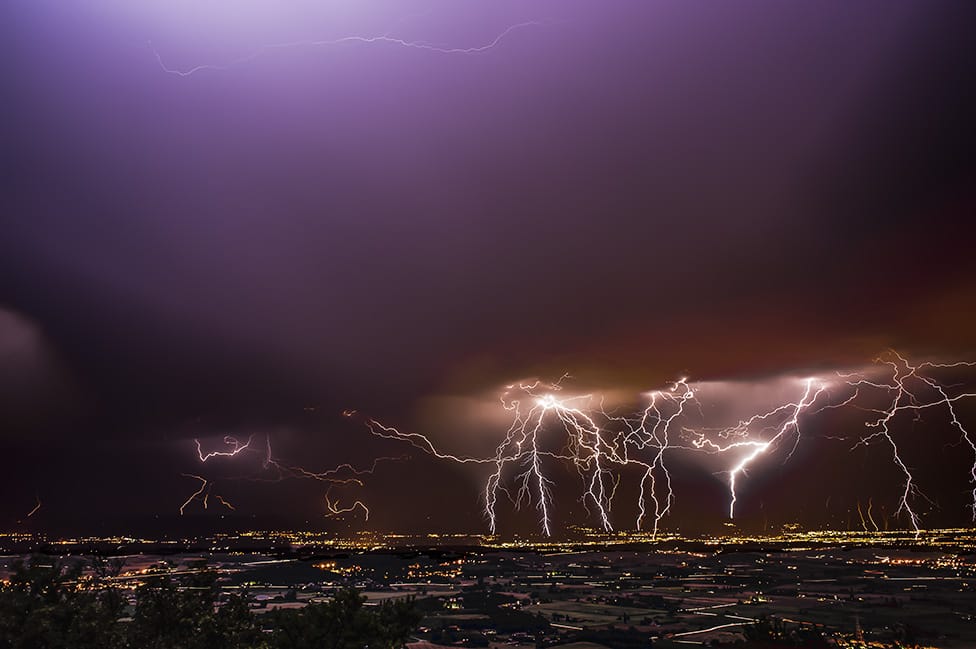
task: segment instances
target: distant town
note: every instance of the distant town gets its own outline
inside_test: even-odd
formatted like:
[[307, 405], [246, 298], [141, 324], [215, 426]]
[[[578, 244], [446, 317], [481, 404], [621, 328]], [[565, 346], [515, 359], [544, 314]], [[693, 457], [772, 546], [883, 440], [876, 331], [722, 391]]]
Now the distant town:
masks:
[[700, 646], [952, 647], [976, 645], [976, 530], [961, 529], [912, 532], [816, 532], [789, 530], [774, 536], [721, 536], [686, 538], [676, 535], [604, 534], [578, 528], [575, 539], [560, 542], [461, 535], [427, 536], [362, 534], [351, 538], [308, 532], [255, 531], [186, 539], [86, 538], [57, 539], [25, 534], [0, 534], [0, 576], [7, 580], [16, 561], [70, 561], [79, 557], [99, 557], [115, 566], [109, 580], [124, 592], [133, 592], [149, 579], [165, 574], [178, 582], [185, 575], [212, 571], [222, 592], [245, 592], [250, 610], [257, 615], [329, 601], [336, 593], [353, 587], [366, 598], [366, 607], [411, 598], [423, 616], [407, 645], [416, 649], [443, 647], [569, 648], [576, 649]]

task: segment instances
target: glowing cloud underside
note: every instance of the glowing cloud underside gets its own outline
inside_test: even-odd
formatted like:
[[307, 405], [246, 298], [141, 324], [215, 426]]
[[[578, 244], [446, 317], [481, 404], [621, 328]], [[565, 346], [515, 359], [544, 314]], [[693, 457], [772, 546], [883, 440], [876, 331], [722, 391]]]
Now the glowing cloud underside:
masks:
[[[891, 426], [898, 417], [940, 411], [974, 456], [969, 478], [973, 484], [970, 506], [976, 521], [976, 443], [957, 415], [958, 403], [976, 397], [976, 393], [953, 392], [930, 375], [939, 371], [976, 367], [976, 363], [912, 363], [893, 351], [868, 370], [797, 380], [797, 399], [754, 414], [728, 427], [711, 427], [691, 421], [690, 405], [699, 419], [703, 410], [698, 400], [699, 386], [682, 378], [667, 389], [648, 393], [646, 408], [629, 417], [606, 412], [598, 395], [562, 396], [563, 380], [550, 385], [537, 382], [508, 385], [500, 403], [512, 416], [512, 423], [492, 456], [472, 457], [441, 451], [426, 434], [402, 431], [371, 419], [366, 422], [373, 435], [403, 441], [438, 458], [459, 463], [492, 466], [485, 484], [484, 510], [491, 532], [496, 532], [499, 497], [504, 495], [517, 510], [534, 501], [542, 533], [552, 534], [552, 480], [546, 476], [545, 465], [557, 461], [572, 463], [583, 481], [582, 501], [606, 532], [614, 529], [610, 514], [623, 467], [638, 467], [641, 471], [635, 528], [655, 532], [676, 501], [666, 455], [677, 450], [729, 458], [727, 477], [729, 518], [735, 518], [739, 484], [762, 455], [780, 454], [786, 462], [800, 443], [803, 424], [826, 410], [844, 409], [867, 414], [862, 431], [841, 438], [858, 446], [882, 442], [890, 449], [890, 459], [903, 477], [898, 496], [897, 515], [904, 515], [912, 529], [920, 531], [920, 519], [914, 503], [921, 494], [912, 471], [904, 460]], [[559, 444], [545, 442], [555, 429]], [[879, 401], [886, 402], [886, 407], [868, 407]]]

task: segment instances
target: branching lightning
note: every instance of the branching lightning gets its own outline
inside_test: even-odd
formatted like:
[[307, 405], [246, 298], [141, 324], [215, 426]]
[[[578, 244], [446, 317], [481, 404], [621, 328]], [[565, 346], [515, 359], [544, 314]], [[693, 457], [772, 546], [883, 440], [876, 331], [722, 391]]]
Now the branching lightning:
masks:
[[[860, 437], [857, 445], [866, 445], [882, 440], [891, 450], [892, 461], [902, 475], [903, 479], [895, 515], [906, 514], [914, 530], [920, 530], [920, 517], [913, 507], [913, 500], [924, 495], [920, 490], [910, 467], [904, 459], [891, 427], [896, 417], [902, 413], [911, 413], [917, 418], [926, 410], [944, 408], [949, 416], [950, 424], [960, 433], [960, 441], [964, 442], [974, 454], [974, 461], [970, 469], [973, 520], [976, 521], [976, 446], [971, 435], [959, 420], [955, 405], [960, 401], [976, 397], [976, 393], [965, 392], [950, 396], [946, 388], [931, 377], [925, 374], [925, 370], [932, 370], [976, 367], [976, 363], [958, 362], [945, 364], [928, 362], [914, 365], [897, 352], [892, 351], [875, 361], [889, 368], [890, 376], [884, 381], [846, 373], [838, 374], [854, 389], [860, 391], [873, 391], [888, 401], [884, 408], [867, 408], [867, 412], [876, 416], [864, 424], [870, 432]], [[921, 391], [926, 389], [932, 396], [926, 399]]]
[[[928, 413], [940, 412], [973, 458], [968, 471], [972, 515], [976, 521], [976, 441], [961, 418], [958, 406], [976, 395], [939, 381], [939, 374], [976, 368], [976, 363], [912, 363], [893, 350], [868, 367], [820, 378], [788, 379], [786, 385], [796, 396], [732, 422], [712, 426], [701, 398], [709, 394], [709, 383], [693, 383], [683, 377], [664, 388], [643, 394], [646, 403], [632, 415], [621, 415], [605, 406], [605, 398], [596, 393], [566, 394], [564, 383], [568, 375], [553, 383], [534, 381], [514, 383], [503, 388], [498, 402], [511, 421], [492, 453], [481, 456], [446, 450], [428, 434], [404, 431], [371, 418], [363, 419], [368, 430], [377, 437], [403, 442], [437, 459], [484, 469], [483, 511], [491, 533], [498, 533], [501, 504], [507, 500], [516, 511], [533, 506], [543, 535], [552, 535], [556, 508], [554, 467], [561, 463], [573, 468], [581, 481], [580, 502], [597, 524], [607, 532], [614, 531], [613, 508], [621, 483], [633, 479], [636, 495], [634, 527], [656, 535], [677, 501], [669, 460], [674, 453], [708, 456], [726, 465], [719, 473], [726, 480], [728, 519], [735, 519], [746, 479], [765, 457], [777, 456], [786, 464], [801, 443], [803, 428], [824, 428], [808, 424], [821, 413], [840, 409], [861, 419], [860, 430], [829, 430], [819, 438], [842, 440], [854, 448], [880, 443], [888, 448], [892, 465], [901, 477], [894, 514], [918, 532], [921, 528], [920, 502], [927, 500], [898, 440], [902, 418], [915, 422]], [[261, 471], [244, 479], [274, 482], [293, 478], [326, 483], [324, 515], [335, 517], [361, 510], [367, 521], [371, 512], [364, 500], [336, 498], [333, 489], [343, 485], [361, 487], [380, 463], [405, 457], [378, 457], [365, 469], [346, 463], [324, 470], [314, 470], [282, 461], [273, 452], [270, 435], [263, 440], [253, 435], [244, 440], [227, 435], [216, 448], [208, 448], [199, 440], [194, 440], [198, 463], [234, 461], [244, 454], [261, 456]], [[207, 509], [211, 498], [232, 511], [236, 507], [214, 491], [214, 481], [196, 473], [182, 474], [199, 482], [198, 488], [180, 506], [181, 515], [195, 501]], [[877, 529], [872, 495], [865, 511], [858, 500], [857, 511], [863, 530]], [[357, 410], [346, 410], [344, 417], [359, 418]]]
[[[542, 534], [553, 534], [554, 482], [549, 469], [553, 463], [568, 462], [575, 468], [582, 482], [581, 503], [605, 531], [614, 530], [611, 513], [617, 488], [626, 474], [639, 470], [636, 528], [657, 533], [664, 517], [670, 513], [676, 500], [667, 459], [674, 452], [727, 457], [728, 517], [734, 520], [743, 482], [762, 457], [778, 454], [787, 463], [800, 443], [803, 423], [826, 411], [840, 409], [868, 415], [862, 433], [821, 436], [848, 441], [855, 447], [883, 441], [890, 449], [892, 463], [903, 477], [898, 493], [896, 516], [902, 516], [916, 532], [921, 526], [916, 500], [924, 497], [896, 439], [893, 425], [904, 413], [919, 418], [924, 412], [943, 410], [960, 440], [974, 455], [970, 472], [973, 517], [976, 521], [976, 441], [961, 421], [957, 408], [962, 401], [976, 397], [976, 392], [955, 392], [930, 375], [941, 371], [976, 367], [972, 362], [912, 364], [897, 352], [890, 352], [870, 367], [825, 378], [810, 377], [798, 381], [798, 397], [749, 416], [730, 426], [707, 427], [699, 395], [704, 385], [680, 379], [666, 389], [646, 393], [647, 404], [633, 416], [620, 416], [606, 411], [598, 394], [563, 396], [563, 379], [549, 385], [538, 381], [507, 385], [500, 399], [502, 407], [511, 414], [511, 423], [492, 455], [481, 457], [443, 450], [426, 434], [403, 431], [370, 418], [365, 421], [369, 431], [376, 436], [405, 442], [434, 457], [448, 461], [489, 467], [484, 490], [484, 511], [491, 533], [497, 532], [500, 497], [504, 496], [516, 510], [534, 502]], [[863, 528], [879, 528], [872, 515], [873, 498], [866, 513], [857, 505]]]
[[[512, 423], [492, 457], [470, 457], [441, 452], [427, 436], [412, 432], [403, 432], [372, 419], [365, 422], [373, 434], [385, 438], [402, 440], [436, 457], [464, 464], [471, 463], [494, 465], [486, 481], [484, 511], [493, 534], [497, 528], [497, 505], [500, 493], [505, 495], [517, 509], [534, 502], [539, 513], [541, 528], [546, 535], [551, 534], [552, 481], [545, 476], [544, 465], [550, 460], [565, 460], [573, 463], [585, 486], [583, 498], [584, 506], [593, 507], [604, 529], [612, 530], [609, 514], [614, 491], [608, 486], [615, 483], [605, 464], [616, 451], [609, 446], [590, 406], [593, 399], [592, 395], [558, 398], [562, 383], [546, 384], [537, 381], [529, 384], [514, 384], [507, 387], [500, 400], [503, 408], [512, 414]], [[539, 438], [549, 423], [558, 423], [567, 435], [564, 449], [551, 449]], [[510, 467], [515, 467], [512, 479], [506, 482]]]
[[[224, 447], [216, 450], [204, 450], [204, 444], [198, 439], [194, 439], [197, 458], [202, 465], [217, 460], [229, 460], [245, 454], [261, 455], [261, 472], [242, 478], [250, 481], [277, 482], [289, 479], [305, 479], [328, 483], [325, 497], [327, 518], [361, 509], [368, 521], [369, 509], [363, 501], [357, 499], [350, 507], [341, 507], [331, 496], [333, 486], [342, 485], [363, 486], [363, 478], [374, 473], [379, 463], [407, 459], [403, 456], [375, 458], [367, 468], [358, 468], [347, 462], [322, 471], [315, 471], [285, 462], [275, 456], [272, 447], [270, 435], [265, 435], [264, 443], [255, 442], [255, 435], [250, 435], [245, 442], [233, 436], [224, 436], [222, 440]], [[224, 497], [213, 492], [214, 480], [194, 473], [182, 473], [183, 476], [195, 479], [201, 484], [180, 506], [179, 511], [182, 516], [191, 503], [198, 501], [208, 510], [211, 497], [230, 511], [237, 511], [236, 507]]]
[[805, 380], [805, 389], [801, 398], [795, 403], [786, 404], [766, 413], [755, 415], [748, 420], [739, 422], [736, 426], [720, 432], [720, 436], [725, 437], [733, 436], [738, 437], [747, 435], [754, 423], [768, 420], [784, 412], [788, 413], [787, 419], [777, 427], [774, 435], [767, 440], [746, 439], [725, 444], [719, 444], [707, 438], [703, 435], [692, 443], [698, 448], [722, 453], [739, 448], [751, 449], [735, 466], [730, 469], [728, 481], [730, 494], [729, 511], [729, 519], [735, 518], [735, 505], [737, 501], [736, 482], [739, 477], [745, 475], [748, 468], [758, 457], [764, 454], [774, 445], [791, 432], [796, 433], [795, 442], [786, 458], [789, 459], [799, 440], [799, 415], [809, 408], [826, 389], [822, 384], [814, 390], [815, 379], [810, 378]]

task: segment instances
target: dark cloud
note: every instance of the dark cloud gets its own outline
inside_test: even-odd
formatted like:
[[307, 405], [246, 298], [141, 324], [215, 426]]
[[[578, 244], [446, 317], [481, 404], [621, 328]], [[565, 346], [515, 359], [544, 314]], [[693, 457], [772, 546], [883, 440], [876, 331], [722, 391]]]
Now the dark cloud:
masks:
[[[39, 405], [67, 413], [57, 421], [17, 414], [23, 444], [34, 421], [67, 442], [112, 447], [124, 463], [137, 466], [158, 443], [177, 457], [191, 436], [287, 429], [309, 442], [307, 454], [365, 458], [374, 450], [339, 413], [352, 407], [407, 423], [435, 420], [430, 403], [482, 394], [515, 377], [575, 374], [580, 384], [638, 391], [684, 373], [703, 378], [753, 377], [864, 362], [888, 344], [925, 354], [950, 355], [973, 350], [973, 264], [966, 224], [973, 207], [973, 60], [968, 45], [973, 9], [963, 4], [907, 2], [794, 6], [774, 4], [496, 3], [490, 8], [432, 3], [414, 16], [380, 4], [287, 12], [254, 3], [230, 21], [213, 6], [149, 3], [139, 10], [109, 2], [17, 2], [4, 8], [1, 58], [5, 82], [0, 302], [26, 319], [3, 334], [43, 330], [44, 344], [79, 388], [72, 399]], [[266, 43], [401, 30], [405, 37], [464, 45], [487, 42], [509, 24], [539, 19], [483, 55], [447, 55], [377, 44], [282, 48], [240, 66], [181, 77], [162, 72], [146, 40], [174, 67], [232, 60]], [[160, 503], [170, 497], [160, 486], [140, 485]]]

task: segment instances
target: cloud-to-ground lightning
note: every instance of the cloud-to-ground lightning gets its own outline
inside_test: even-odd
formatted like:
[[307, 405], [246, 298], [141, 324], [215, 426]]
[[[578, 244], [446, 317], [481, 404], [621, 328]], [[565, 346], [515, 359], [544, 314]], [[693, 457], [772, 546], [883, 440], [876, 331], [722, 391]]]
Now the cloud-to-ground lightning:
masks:
[[[940, 409], [957, 438], [974, 456], [969, 471], [972, 512], [976, 518], [976, 443], [959, 413], [960, 404], [976, 395], [938, 381], [936, 374], [975, 368], [976, 363], [912, 363], [896, 352], [890, 352], [870, 366], [819, 377], [787, 380], [786, 386], [796, 395], [730, 423], [708, 421], [702, 399], [708, 384], [679, 379], [667, 387], [644, 393], [645, 404], [629, 416], [605, 408], [605, 398], [596, 393], [567, 394], [564, 377], [552, 384], [537, 380], [506, 385], [498, 400], [511, 421], [492, 453], [481, 456], [446, 450], [425, 433], [403, 431], [368, 417], [364, 421], [369, 431], [377, 437], [404, 442], [433, 457], [458, 464], [485, 467], [483, 511], [491, 534], [499, 530], [500, 503], [507, 500], [516, 511], [532, 504], [537, 512], [541, 532], [552, 535], [555, 494], [554, 464], [566, 463], [577, 472], [582, 487], [578, 499], [600, 528], [609, 532], [615, 528], [612, 512], [620, 481], [638, 471], [635, 527], [656, 534], [677, 500], [668, 461], [675, 452], [729, 459], [721, 473], [727, 484], [729, 519], [735, 519], [743, 483], [762, 458], [775, 455], [787, 462], [801, 442], [801, 429], [814, 427], [812, 419], [827, 411], [845, 409], [860, 416], [862, 430], [828, 431], [819, 437], [846, 441], [853, 448], [883, 442], [889, 449], [891, 461], [902, 477], [894, 513], [916, 531], [921, 527], [917, 498], [925, 499], [899, 441], [896, 425], [903, 417], [913, 420]], [[363, 477], [374, 473], [379, 463], [404, 457], [378, 457], [365, 469], [346, 463], [324, 470], [313, 470], [281, 460], [273, 452], [270, 435], [257, 443], [253, 434], [245, 440], [226, 435], [216, 448], [194, 440], [198, 462], [229, 461], [246, 454], [261, 457], [261, 472], [246, 479], [266, 481], [305, 479], [326, 483], [324, 515], [332, 517], [361, 510], [368, 521], [370, 508], [360, 499], [342, 501], [332, 495], [336, 485], [363, 486]], [[229, 509], [236, 507], [213, 491], [213, 481], [196, 473], [186, 473], [201, 483], [180, 508], [181, 513], [196, 500], [206, 508], [211, 497]], [[873, 495], [865, 513], [859, 502], [857, 509], [863, 529], [880, 529], [873, 516]], [[342, 413], [351, 418], [360, 416], [354, 409]]]
[[[719, 443], [706, 435], [675, 426], [695, 397], [694, 387], [682, 378], [669, 389], [649, 393], [649, 403], [637, 417], [620, 417], [607, 414], [593, 394], [559, 397], [562, 384], [525, 383], [508, 386], [501, 398], [502, 406], [512, 414], [512, 423], [492, 457], [476, 458], [441, 452], [425, 434], [404, 431], [367, 419], [367, 427], [378, 436], [403, 440], [439, 458], [465, 463], [494, 463], [494, 469], [487, 478], [485, 490], [485, 513], [492, 533], [497, 532], [497, 506], [499, 494], [505, 494], [517, 509], [535, 499], [543, 534], [551, 535], [551, 479], [544, 474], [544, 464], [553, 460], [571, 461], [583, 481], [582, 503], [594, 514], [604, 531], [614, 530], [610, 514], [619, 479], [613, 470], [632, 465], [642, 469], [636, 526], [640, 529], [648, 515], [648, 499], [653, 505], [653, 533], [670, 509], [675, 498], [665, 457], [669, 449], [691, 449], [718, 454], [743, 449], [747, 452], [729, 470], [730, 516], [735, 516], [736, 480], [758, 456], [766, 452], [791, 431], [798, 431], [798, 418], [824, 390], [811, 379], [805, 382], [805, 390], [798, 402], [786, 404], [717, 432], [716, 439], [734, 438], [732, 442]], [[752, 425], [775, 418], [783, 413], [788, 415], [769, 439], [737, 439], [750, 436]], [[553, 423], [565, 433], [562, 449], [555, 450], [541, 441], [542, 433]], [[521, 468], [510, 481], [511, 487], [506, 486], [506, 470], [513, 465]]]
[[736, 484], [739, 477], [744, 475], [751, 464], [792, 431], [796, 434], [793, 450], [799, 439], [799, 416], [810, 407], [825, 390], [822, 385], [814, 389], [815, 379], [810, 378], [805, 381], [805, 389], [801, 398], [795, 403], [790, 403], [768, 412], [757, 415], [719, 433], [723, 437], [748, 435], [753, 425], [758, 422], [767, 420], [783, 412], [787, 412], [787, 418], [775, 429], [775, 433], [768, 439], [745, 439], [722, 444], [702, 436], [693, 442], [696, 447], [710, 451], [723, 453], [737, 449], [747, 449], [747, 453], [730, 469], [728, 481], [730, 494], [729, 511], [729, 518], [735, 518], [735, 506], [737, 501]]
[[[686, 405], [695, 400], [695, 394], [684, 377], [673, 384], [670, 390], [650, 391], [648, 404], [636, 418], [611, 417], [612, 421], [622, 422], [626, 427], [621, 439], [623, 452], [622, 464], [637, 463], [644, 471], [640, 483], [638, 502], [639, 513], [636, 522], [637, 529], [641, 529], [647, 514], [647, 500], [649, 496], [654, 508], [652, 533], [656, 534], [661, 520], [670, 510], [674, 501], [671, 474], [666, 462], [666, 452], [671, 445], [672, 427], [684, 414]], [[648, 464], [633, 455], [646, 449], [651, 449], [651, 459]], [[663, 500], [658, 494], [658, 479], [663, 480], [664, 488]], [[664, 414], [667, 406], [670, 414]], [[632, 448], [634, 453], [627, 452]]]
[[[882, 441], [889, 447], [893, 464], [903, 476], [896, 510], [916, 532], [921, 526], [914, 499], [923, 496], [897, 442], [893, 425], [905, 413], [919, 418], [924, 412], [942, 409], [952, 427], [974, 456], [970, 472], [973, 514], [976, 518], [976, 442], [961, 420], [957, 406], [964, 400], [976, 398], [976, 393], [955, 391], [937, 380], [931, 373], [976, 367], [976, 363], [912, 363], [896, 352], [891, 352], [867, 368], [796, 380], [797, 397], [748, 416], [729, 426], [708, 426], [698, 397], [703, 385], [681, 379], [666, 389], [646, 393], [647, 404], [632, 417], [605, 412], [598, 394], [564, 396], [563, 380], [550, 384], [538, 381], [508, 385], [501, 396], [501, 404], [513, 419], [493, 454], [481, 457], [443, 450], [426, 434], [403, 431], [372, 419], [365, 419], [369, 431], [382, 438], [401, 440], [437, 458], [458, 463], [491, 467], [485, 480], [484, 510], [491, 533], [498, 531], [498, 498], [505, 495], [516, 510], [534, 501], [543, 535], [552, 534], [553, 480], [546, 468], [554, 462], [569, 462], [579, 474], [582, 483], [581, 502], [605, 531], [612, 531], [611, 509], [623, 471], [629, 467], [640, 469], [635, 527], [642, 529], [649, 519], [652, 533], [656, 534], [663, 518], [671, 511], [675, 498], [667, 456], [677, 451], [731, 458], [724, 472], [728, 487], [727, 515], [734, 520], [742, 482], [763, 456], [779, 454], [786, 463], [800, 444], [802, 423], [830, 410], [845, 409], [866, 415], [864, 430], [822, 437], [847, 440], [854, 447]], [[863, 527], [878, 529], [871, 512], [873, 498], [866, 515], [858, 505]], [[886, 405], [871, 405], [879, 399]]]
[[385, 44], [391, 46], [425, 51], [438, 54], [477, 54], [489, 51], [494, 48], [516, 31], [545, 25], [540, 21], [524, 21], [507, 26], [489, 40], [480, 44], [464, 46], [446, 46], [436, 45], [424, 40], [411, 40], [395, 37], [389, 34], [371, 35], [349, 35], [332, 39], [289, 41], [262, 45], [250, 53], [222, 64], [200, 64], [183, 70], [168, 66], [150, 41], [148, 44], [161, 69], [166, 73], [182, 77], [187, 77], [203, 71], [224, 71], [250, 62], [273, 51], [280, 50], [337, 46], [344, 44]]
[[[497, 528], [497, 505], [500, 494], [506, 496], [517, 509], [534, 501], [539, 514], [541, 528], [546, 535], [551, 534], [551, 480], [545, 476], [544, 464], [552, 460], [565, 460], [573, 463], [585, 486], [583, 503], [587, 508], [592, 507], [604, 528], [609, 531], [612, 527], [609, 515], [615, 484], [607, 466], [616, 452], [605, 439], [605, 432], [597, 422], [592, 395], [558, 397], [562, 382], [547, 384], [536, 382], [509, 385], [501, 397], [501, 405], [512, 414], [512, 423], [493, 455], [486, 457], [471, 457], [441, 452], [425, 434], [411, 432], [403, 432], [372, 419], [365, 421], [373, 434], [382, 437], [402, 440], [436, 457], [457, 462], [493, 465], [493, 470], [486, 479], [484, 511], [493, 534]], [[557, 422], [567, 435], [564, 449], [552, 448], [540, 439], [547, 425]], [[511, 480], [506, 481], [510, 467], [516, 467]]]
[[[865, 423], [868, 433], [860, 436], [858, 445], [867, 445], [876, 441], [882, 441], [891, 449], [891, 458], [903, 477], [897, 508], [895, 515], [906, 514], [913, 529], [920, 530], [920, 518], [913, 506], [913, 499], [918, 496], [924, 497], [909, 465], [905, 460], [892, 429], [893, 422], [901, 413], [909, 413], [918, 418], [923, 411], [940, 408], [944, 408], [949, 416], [950, 425], [960, 433], [960, 441], [965, 442], [974, 454], [974, 459], [970, 469], [973, 520], [976, 520], [976, 444], [968, 431], [959, 420], [955, 405], [962, 400], [976, 398], [976, 393], [966, 392], [950, 395], [946, 387], [924, 372], [931, 371], [976, 367], [976, 363], [965, 362], [945, 363], [927, 362], [913, 365], [899, 353], [892, 351], [875, 361], [889, 369], [890, 376], [878, 379], [851, 373], [840, 373], [841, 377], [855, 390], [878, 393], [888, 406], [868, 408], [867, 412], [877, 416]], [[925, 399], [923, 391], [927, 391], [932, 395]]]

